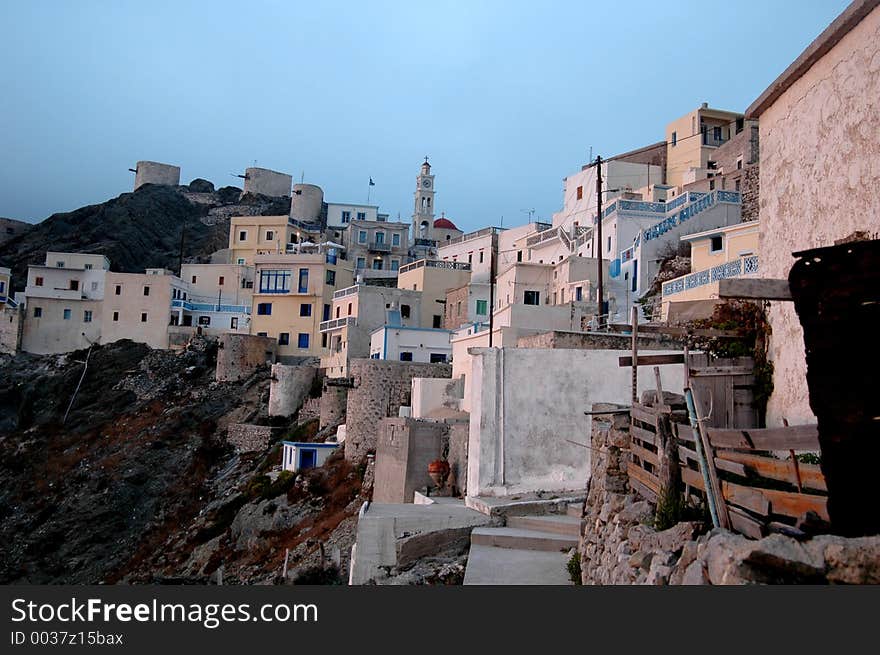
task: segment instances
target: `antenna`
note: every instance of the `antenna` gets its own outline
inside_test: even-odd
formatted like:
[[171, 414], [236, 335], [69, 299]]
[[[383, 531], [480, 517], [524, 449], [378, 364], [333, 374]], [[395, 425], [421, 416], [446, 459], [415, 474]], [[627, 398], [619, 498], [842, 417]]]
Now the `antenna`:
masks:
[[534, 215], [536, 211], [533, 207], [532, 209], [521, 209], [520, 211], [524, 213], [527, 213], [529, 217], [529, 223], [533, 222], [532, 221], [532, 218]]

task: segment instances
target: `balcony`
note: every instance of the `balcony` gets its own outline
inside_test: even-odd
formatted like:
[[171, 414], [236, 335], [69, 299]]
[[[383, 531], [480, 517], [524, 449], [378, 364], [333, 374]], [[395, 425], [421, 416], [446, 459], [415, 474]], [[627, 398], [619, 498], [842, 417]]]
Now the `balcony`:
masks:
[[437, 247], [437, 241], [435, 240], [419, 238], [414, 239], [414, 247], [427, 247], [432, 248]]
[[411, 263], [400, 267], [399, 273], [403, 273], [425, 267], [452, 270], [471, 271], [471, 264], [463, 262], [421, 259]]
[[391, 244], [384, 242], [373, 241], [368, 244], [368, 250], [372, 252], [391, 253]]
[[462, 235], [462, 236], [453, 238], [445, 243], [444, 245], [450, 245], [465, 242], [485, 236], [498, 234], [507, 228], [495, 227], [488, 227], [480, 230]]
[[196, 303], [179, 299], [171, 300], [171, 308], [181, 308], [189, 311], [202, 312], [228, 313], [243, 314], [251, 314], [251, 307], [248, 305], [234, 305], [210, 303]]
[[344, 317], [342, 318], [329, 320], [320, 323], [319, 328], [320, 332], [327, 332], [344, 327], [356, 325], [356, 317]]
[[348, 287], [334, 292], [333, 297], [335, 299], [341, 298], [358, 293], [359, 285], [354, 285], [349, 287]]
[[664, 297], [674, 295], [685, 291], [716, 282], [722, 279], [751, 275], [756, 275], [759, 271], [759, 261], [757, 255], [752, 255], [721, 264], [712, 268], [688, 274], [669, 281], [663, 284], [662, 291]]

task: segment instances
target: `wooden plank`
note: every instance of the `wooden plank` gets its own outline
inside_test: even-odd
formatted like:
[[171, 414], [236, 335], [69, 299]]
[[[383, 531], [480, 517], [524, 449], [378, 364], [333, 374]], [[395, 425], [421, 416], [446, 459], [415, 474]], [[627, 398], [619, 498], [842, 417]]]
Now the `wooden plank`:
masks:
[[635, 443], [630, 444], [630, 452], [634, 455], [638, 457], [643, 461], [647, 462], [655, 466], [659, 466], [659, 459], [658, 455], [642, 447]]
[[679, 445], [678, 448], [679, 460], [683, 465], [688, 461], [694, 462], [697, 466], [699, 461], [698, 458], [697, 453], [693, 450], [684, 446]]
[[656, 446], [657, 444], [656, 433], [644, 429], [634, 425], [630, 425], [630, 434], [632, 438], [638, 439], [646, 443]]
[[744, 511], [736, 507], [728, 506], [728, 510], [732, 528], [736, 531], [748, 537], [755, 539], [761, 539], [764, 535], [764, 531], [762, 523], [756, 520]]
[[730, 503], [751, 511], [756, 514], [763, 516], [769, 516], [770, 512], [770, 502], [766, 496], [762, 493], [764, 490], [743, 486], [725, 481], [721, 481], [721, 486], [724, 499]]
[[795, 450], [819, 451], [818, 430], [817, 425], [801, 425], [788, 427], [757, 429], [738, 429], [708, 428], [707, 432], [712, 445], [717, 448], [732, 448], [773, 451]]
[[673, 423], [673, 430], [676, 436], [680, 440], [695, 443], [695, 437], [692, 428], [688, 425], [677, 423]]
[[701, 473], [686, 467], [682, 467], [681, 472], [682, 481], [687, 485], [705, 492], [705, 487]]
[[[727, 510], [727, 506], [723, 498], [723, 493], [715, 464], [714, 451], [708, 437], [706, 427], [698, 417], [695, 422], [692, 416], [692, 424], [696, 423], [695, 430], [698, 446], [697, 451], [701, 456], [701, 465], [707, 469], [703, 472], [707, 475], [711, 491], [709, 495], [710, 506], [713, 505], [717, 516], [719, 526], [723, 528], [730, 528], [730, 521]], [[694, 407], [699, 407], [699, 399], [693, 387], [685, 391], [691, 396]]]
[[[766, 478], [796, 484], [791, 461], [780, 460], [755, 454], [726, 450], [721, 449], [716, 452], [716, 458], [744, 465], [747, 471]], [[802, 485], [807, 488], [822, 491], [827, 491], [827, 484], [819, 466], [800, 463], [799, 467]]]
[[631, 488], [644, 498], [655, 503], [658, 500], [659, 493], [642, 484], [637, 479], [630, 478], [629, 480]]
[[627, 467], [627, 473], [631, 480], [635, 480], [651, 490], [655, 493], [659, 493], [660, 484], [658, 478], [637, 466], [631, 465]]
[[769, 500], [772, 514], [779, 514], [798, 519], [807, 511], [815, 511], [824, 521], [830, 521], [827, 509], [827, 497], [815, 495], [767, 489], [760, 489], [761, 493]]
[[[638, 374], [638, 309], [634, 304], [631, 309], [632, 334], [631, 339], [631, 359], [630, 364], [632, 368], [631, 377], [631, 383], [632, 403], [638, 402], [637, 382]], [[662, 395], [658, 395], [658, 403], [662, 403]], [[600, 305], [603, 303], [600, 297]]]
[[754, 368], [749, 366], [742, 366], [738, 367], [730, 366], [721, 366], [713, 367], [706, 367], [690, 368], [689, 373], [690, 377], [709, 376], [729, 376], [752, 375], [754, 372]]
[[745, 465], [721, 459], [719, 459], [716, 454], [715, 460], [715, 464], [718, 469], [743, 477], [746, 477]]
[[[637, 355], [637, 366], [648, 366], [672, 364], [680, 364], [684, 363], [684, 354], [678, 354], [656, 355]], [[631, 367], [633, 360], [631, 356], [619, 356], [619, 367]]]
[[656, 412], [652, 411], [652, 408], [636, 404], [630, 410], [631, 419], [640, 421], [656, 428]]
[[775, 300], [789, 301], [793, 300], [789, 286], [788, 280], [782, 279], [752, 278], [727, 278], [718, 281], [718, 299], [742, 299]]

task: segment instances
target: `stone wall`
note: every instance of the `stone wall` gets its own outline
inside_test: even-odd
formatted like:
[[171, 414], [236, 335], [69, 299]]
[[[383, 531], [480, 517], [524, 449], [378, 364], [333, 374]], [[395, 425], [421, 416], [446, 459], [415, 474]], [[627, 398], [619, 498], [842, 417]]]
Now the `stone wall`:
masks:
[[427, 472], [427, 467], [429, 463], [441, 457], [443, 448], [443, 437], [447, 427], [442, 424], [406, 418], [387, 418], [380, 421], [379, 426], [375, 460], [376, 464], [375, 483], [373, 494], [373, 502], [382, 503], [412, 503], [414, 492], [433, 484]]
[[273, 197], [290, 197], [292, 182], [292, 177], [287, 174], [261, 168], [246, 168], [243, 193], [255, 193]]
[[15, 308], [9, 307], [4, 305], [0, 317], [0, 353], [14, 354], [20, 347], [21, 341], [22, 311], [20, 307]]
[[[455, 289], [449, 290], [446, 295], [446, 299], [444, 319], [444, 328], [448, 330], [455, 330], [459, 328], [468, 321], [469, 285], [464, 285]], [[458, 310], [459, 306], [461, 306], [461, 311]]]
[[269, 416], [291, 416], [299, 409], [309, 394], [317, 372], [317, 368], [310, 366], [291, 366], [277, 363], [272, 366], [268, 412]]
[[272, 428], [268, 426], [255, 425], [251, 424], [231, 424], [228, 428], [227, 440], [235, 449], [238, 453], [261, 451], [267, 448], [271, 439]]
[[134, 190], [145, 184], [156, 184], [177, 186], [180, 182], [180, 168], [177, 166], [149, 161], [138, 161], [136, 167], [136, 173], [135, 177]]
[[393, 361], [365, 359], [352, 359], [348, 370], [355, 386], [349, 390], [346, 409], [346, 430], [345, 457], [350, 460], [359, 460], [369, 452], [375, 451], [377, 441], [379, 421], [383, 418], [398, 416], [400, 406], [410, 406], [412, 378], [451, 378], [451, 364], [406, 363]]
[[[608, 349], [617, 350], [624, 350], [631, 347], [632, 338], [628, 335], [604, 334], [583, 332], [552, 331], [539, 334], [523, 336], [517, 339], [517, 348], [542, 348], [565, 349], [600, 350]], [[642, 334], [637, 338], [639, 350], [666, 349], [679, 349], [682, 344], [681, 340], [674, 339], [658, 334]]]
[[[682, 522], [660, 532], [653, 528], [654, 507], [631, 490], [626, 472], [630, 442], [628, 413], [594, 418], [591, 436], [592, 457], [591, 474], [583, 516], [579, 549], [582, 584], [718, 585], [735, 584], [792, 584], [797, 583], [830, 584], [880, 584], [880, 536], [851, 539], [829, 535], [816, 536], [804, 542], [776, 533], [757, 541], [719, 528], [701, 534], [707, 527], [698, 522]], [[620, 405], [594, 404], [593, 411], [609, 410]]]
[[273, 338], [240, 334], [225, 334], [220, 337], [217, 357], [216, 374], [216, 381], [236, 381], [247, 377], [263, 366], [274, 363], [277, 351], [277, 340]]
[[[880, 140], [877, 129], [880, 119], [880, 8], [875, 8], [796, 80], [760, 115], [761, 166], [760, 173], [760, 212], [761, 230], [759, 253], [762, 277], [786, 279], [794, 261], [792, 252], [831, 245], [859, 230], [876, 233], [880, 230], [880, 198], [875, 187], [880, 175]], [[816, 422], [808, 402], [803, 333], [792, 303], [771, 303], [769, 318], [772, 330], [769, 353], [774, 365], [774, 390], [767, 409], [767, 425], [772, 427], [781, 425], [784, 417], [792, 425]]]
[[344, 386], [328, 383], [329, 378], [325, 378], [323, 385], [323, 389], [320, 401], [320, 429], [330, 426], [344, 423], [346, 418], [346, 410], [348, 394], [348, 388]]
[[744, 170], [742, 178], [742, 185], [741, 189], [742, 197], [742, 218], [743, 222], [759, 220], [760, 184], [760, 165], [756, 164]]

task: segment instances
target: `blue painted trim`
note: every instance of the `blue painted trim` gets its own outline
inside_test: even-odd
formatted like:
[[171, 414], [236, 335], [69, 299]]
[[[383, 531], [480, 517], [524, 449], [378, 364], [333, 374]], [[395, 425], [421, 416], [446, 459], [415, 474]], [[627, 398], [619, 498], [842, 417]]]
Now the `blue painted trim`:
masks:
[[320, 443], [300, 442], [296, 442], [282, 441], [283, 445], [288, 445], [296, 447], [307, 447], [330, 448], [336, 448], [343, 444], [335, 443]]

